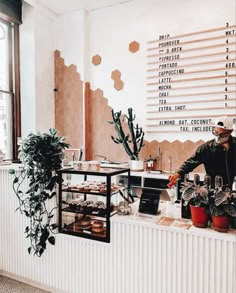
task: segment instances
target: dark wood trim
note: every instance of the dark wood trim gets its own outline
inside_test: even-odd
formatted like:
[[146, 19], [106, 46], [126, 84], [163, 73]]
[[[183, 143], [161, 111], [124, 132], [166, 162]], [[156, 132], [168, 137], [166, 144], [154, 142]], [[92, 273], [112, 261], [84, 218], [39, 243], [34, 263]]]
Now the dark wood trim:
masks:
[[[8, 62], [8, 70], [9, 88], [9, 92], [11, 101], [11, 112], [12, 117], [11, 121], [12, 121], [12, 125], [11, 126], [12, 130], [11, 137], [12, 135], [11, 144], [12, 148], [11, 153], [12, 157], [11, 157], [14, 161], [14, 148], [15, 150], [14, 141], [15, 132], [14, 129], [15, 129], [14, 124], [15, 115], [16, 115], [14, 108], [15, 109], [14, 103], [15, 103], [14, 85], [13, 74], [13, 66], [14, 62], [13, 57], [13, 50], [14, 52], [13, 45], [13, 32], [14, 34], [13, 27], [13, 26], [15, 26], [8, 22], [5, 22], [5, 23], [8, 27], [8, 41], [9, 39], [8, 46], [8, 54], [9, 58]], [[9, 122], [10, 124], [10, 121], [8, 121]]]
[[10, 100], [12, 111], [12, 115], [10, 123], [11, 122], [12, 133], [10, 134], [12, 138], [11, 141], [11, 160], [18, 160], [18, 153], [17, 138], [21, 136], [21, 110], [20, 87], [20, 65], [19, 42], [19, 25], [1, 19], [1, 23], [4, 23], [8, 28], [8, 54], [9, 58], [8, 63], [8, 71], [9, 87], [6, 91], [2, 90], [1, 92], [5, 93], [10, 95]]
[[14, 23], [15, 19], [5, 14], [0, 11], [0, 16], [1, 20], [4, 20], [11, 23]]
[[92, 154], [91, 145], [92, 147], [91, 140], [92, 135], [91, 130], [92, 130], [91, 123], [91, 95], [90, 84], [91, 83], [87, 82], [85, 84], [85, 118], [84, 122], [85, 134], [85, 159], [87, 160], [91, 160], [92, 158]]
[[22, 1], [20, 0], [0, 0], [0, 18], [5, 20], [9, 22], [12, 22], [17, 24], [21, 24], [22, 22]]
[[14, 87], [14, 94], [15, 92], [14, 101], [14, 105], [13, 109], [14, 113], [13, 120], [14, 125], [13, 126], [13, 158], [15, 161], [18, 157], [18, 153], [17, 138], [22, 136], [21, 135], [21, 108], [20, 87], [20, 66], [19, 45], [19, 25], [15, 24], [13, 25], [14, 39], [14, 82], [15, 80]]

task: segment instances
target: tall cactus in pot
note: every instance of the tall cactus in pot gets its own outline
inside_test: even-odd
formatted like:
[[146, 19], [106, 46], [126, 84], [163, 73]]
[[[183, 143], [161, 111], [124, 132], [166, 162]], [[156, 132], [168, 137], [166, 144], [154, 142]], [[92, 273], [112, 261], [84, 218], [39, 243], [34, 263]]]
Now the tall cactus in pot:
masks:
[[[109, 123], [113, 125], [115, 129], [118, 136], [118, 137], [111, 136], [112, 140], [116, 143], [119, 144], [123, 144], [123, 146], [126, 152], [132, 161], [133, 160], [139, 160], [139, 153], [144, 145], [143, 141], [144, 139], [144, 134], [145, 134], [141, 126], [140, 128], [138, 124], [134, 125], [134, 121], [136, 117], [136, 115], [132, 113], [134, 112], [132, 108], [128, 108], [128, 116], [126, 113], [123, 117], [121, 112], [122, 111], [116, 112], [114, 112], [113, 108], [111, 112], [112, 114], [112, 121], [106, 121]], [[126, 135], [123, 129], [123, 125], [124, 121], [128, 123], [129, 133]]]

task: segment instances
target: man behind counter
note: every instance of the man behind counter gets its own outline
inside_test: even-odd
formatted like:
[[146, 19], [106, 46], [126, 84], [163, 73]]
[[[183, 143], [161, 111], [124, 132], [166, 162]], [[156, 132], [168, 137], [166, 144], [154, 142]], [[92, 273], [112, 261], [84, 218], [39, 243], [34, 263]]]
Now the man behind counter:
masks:
[[224, 116], [217, 119], [215, 123], [214, 128], [212, 133], [216, 138], [206, 142], [199, 146], [194, 154], [182, 164], [182, 165], [173, 175], [169, 177], [169, 182], [168, 187], [170, 188], [176, 184], [178, 179], [181, 178], [183, 179], [184, 175], [192, 171], [201, 164], [203, 164], [205, 168], [206, 174], [210, 175], [212, 179], [212, 183], [214, 184], [214, 178], [218, 175], [223, 177], [223, 184], [231, 187], [233, 182], [234, 176], [236, 176], [236, 137], [231, 136], [233, 129], [233, 119], [229, 117]]

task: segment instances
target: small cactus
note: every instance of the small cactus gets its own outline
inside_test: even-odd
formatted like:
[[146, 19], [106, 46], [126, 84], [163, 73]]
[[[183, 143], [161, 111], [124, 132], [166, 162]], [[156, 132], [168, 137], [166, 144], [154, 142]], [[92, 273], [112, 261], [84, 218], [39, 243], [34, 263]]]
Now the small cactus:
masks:
[[[112, 112], [112, 117], [113, 121], [106, 121], [109, 123], [113, 125], [118, 135], [118, 137], [116, 138], [112, 136], [111, 137], [114, 142], [118, 144], [123, 144], [124, 148], [126, 152], [129, 156], [131, 160], [139, 160], [139, 153], [144, 145], [143, 141], [144, 139], [144, 133], [141, 126], [140, 128], [137, 123], [135, 127], [134, 125], [134, 121], [136, 117], [133, 113], [133, 109], [132, 108], [128, 108], [128, 115], [125, 114], [123, 118], [122, 117], [122, 111], [116, 112], [112, 109], [111, 114]], [[129, 129], [129, 133], [127, 135], [125, 134], [122, 126], [124, 122], [126, 122], [127, 121]]]

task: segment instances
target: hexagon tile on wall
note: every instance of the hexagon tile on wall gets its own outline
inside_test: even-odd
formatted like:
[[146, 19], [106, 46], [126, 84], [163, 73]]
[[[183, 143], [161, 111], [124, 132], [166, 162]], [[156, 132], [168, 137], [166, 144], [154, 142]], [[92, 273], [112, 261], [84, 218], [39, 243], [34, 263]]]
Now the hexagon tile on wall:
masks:
[[114, 81], [114, 85], [113, 85], [114, 87], [117, 91], [122, 90], [124, 86], [124, 82], [120, 79], [121, 75], [121, 72], [120, 71], [116, 69], [117, 70], [112, 71], [111, 75], [111, 79], [115, 80]]
[[114, 87], [117, 91], [122, 90], [124, 86], [124, 82], [121, 80], [116, 80], [114, 83]]
[[112, 71], [111, 75], [111, 79], [113, 79], [115, 81], [119, 79], [120, 79], [121, 75], [121, 72], [120, 71], [116, 69], [117, 70]]
[[129, 46], [129, 51], [133, 53], [135, 53], [139, 50], [139, 46], [140, 46], [138, 42], [134, 41], [130, 43]]
[[96, 54], [98, 55], [93, 56], [92, 59], [92, 64], [94, 64], [96, 66], [100, 64], [101, 63], [101, 59], [102, 59], [100, 55]]

